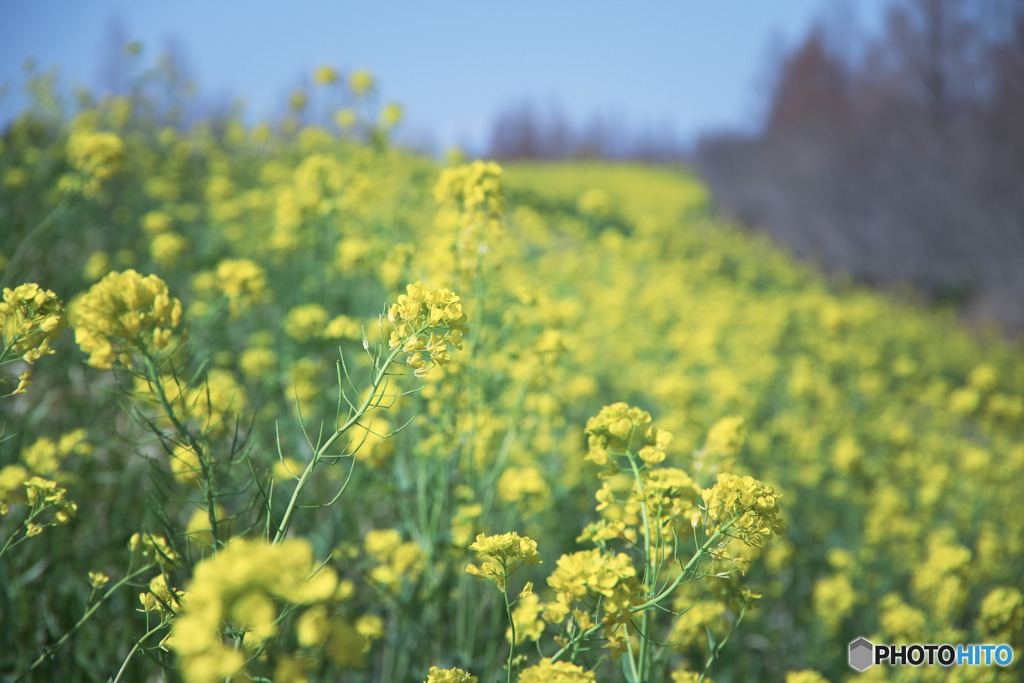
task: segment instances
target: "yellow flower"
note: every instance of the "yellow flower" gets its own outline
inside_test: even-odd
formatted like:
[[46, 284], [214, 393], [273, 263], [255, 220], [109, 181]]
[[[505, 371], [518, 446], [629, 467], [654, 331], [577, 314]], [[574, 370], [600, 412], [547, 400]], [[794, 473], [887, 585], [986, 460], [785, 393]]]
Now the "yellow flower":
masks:
[[[512, 619], [515, 625], [515, 646], [527, 640], [536, 641], [541, 637], [545, 627], [545, 623], [539, 616], [544, 609], [544, 605], [536, 594], [530, 593], [520, 598], [512, 612]], [[512, 637], [512, 629], [508, 628], [506, 636], [510, 641]]]
[[110, 577], [103, 573], [90, 571], [88, 574], [90, 583], [91, 586], [96, 589], [101, 589], [110, 581]]
[[423, 683], [478, 683], [478, 678], [459, 668], [442, 669], [435, 666], [430, 668], [428, 675], [428, 679]]
[[443, 205], [451, 205], [464, 214], [480, 214], [488, 219], [496, 219], [504, 213], [504, 196], [501, 184], [502, 168], [494, 162], [475, 161], [469, 164], [443, 170], [437, 183], [434, 188], [435, 199]]
[[336, 83], [339, 77], [337, 70], [332, 67], [324, 65], [315, 70], [313, 80], [318, 85], [330, 85]]
[[315, 605], [304, 612], [296, 622], [296, 634], [299, 643], [305, 647], [318, 648], [324, 645], [330, 633], [330, 619], [326, 609], [323, 605]]
[[197, 386], [191, 387], [184, 392], [183, 404], [190, 417], [201, 422], [206, 430], [210, 430], [216, 434], [234, 428], [234, 420], [244, 412], [248, 404], [245, 392], [235, 379], [231, 371], [221, 368], [213, 368], [207, 374], [206, 381]]
[[363, 96], [369, 93], [374, 87], [375, 83], [372, 74], [368, 71], [359, 69], [352, 72], [349, 78], [349, 87], [353, 94], [357, 96]]
[[718, 475], [715, 486], [702, 492], [707, 520], [716, 525], [716, 529], [729, 525], [728, 534], [742, 539], [748, 545], [758, 547], [773, 536], [785, 533], [785, 524], [779, 515], [778, 495], [772, 488], [749, 476], [741, 477], [726, 473]]
[[425, 554], [418, 544], [412, 541], [402, 542], [401, 534], [395, 529], [384, 529], [368, 531], [365, 541], [365, 548], [368, 555], [376, 561], [377, 565], [370, 570], [370, 577], [393, 593], [397, 593], [404, 578], [414, 582], [422, 572]]
[[818, 672], [813, 670], [802, 670], [798, 671], [788, 671], [785, 679], [785, 683], [828, 683], [828, 679]]
[[99, 369], [110, 369], [115, 362], [131, 367], [133, 353], [144, 350], [149, 351], [166, 349], [181, 322], [182, 310], [180, 300], [170, 297], [166, 284], [155, 275], [142, 276], [132, 269], [121, 272], [111, 272], [76, 301], [72, 308], [72, 323], [75, 329], [76, 341], [85, 353], [89, 354], [88, 364]]
[[275, 369], [277, 365], [277, 353], [269, 348], [259, 347], [245, 349], [239, 356], [239, 368], [248, 380], [253, 381], [265, 377]]
[[404, 115], [403, 109], [400, 104], [390, 103], [385, 106], [381, 112], [380, 117], [380, 125], [384, 128], [391, 128], [397, 125], [402, 119]]
[[358, 114], [351, 108], [343, 108], [337, 112], [335, 119], [336, 124], [340, 129], [345, 130], [354, 126], [358, 119]]
[[581, 214], [592, 216], [599, 218], [607, 216], [611, 210], [611, 201], [606, 191], [598, 188], [592, 188], [581, 193], [577, 201], [577, 207]]
[[[610, 456], [624, 455], [630, 447], [634, 438], [645, 435], [645, 444], [663, 452], [671, 440], [671, 435], [666, 432], [659, 434], [659, 430], [653, 428], [645, 429], [652, 421], [649, 413], [638, 408], [630, 407], [625, 402], [617, 402], [601, 409], [598, 415], [588, 420], [585, 431], [588, 436], [588, 452], [586, 459], [603, 466], [613, 463]], [[649, 452], [646, 459], [653, 460], [657, 459]]]
[[143, 612], [157, 612], [163, 617], [174, 617], [179, 610], [182, 600], [185, 596], [184, 592], [167, 586], [165, 576], [161, 574], [152, 579], [149, 586], [149, 592], [141, 593], [139, 597]]
[[[211, 529], [209, 514], [205, 509], [200, 508], [195, 510], [188, 523], [184, 535], [192, 548], [202, 553], [211, 552], [214, 548], [214, 541]], [[227, 519], [227, 512], [221, 505], [215, 505], [218, 534], [218, 538], [226, 538], [229, 534], [230, 520]]]
[[180, 556], [170, 545], [164, 537], [146, 533], [135, 533], [129, 540], [129, 549], [133, 554], [137, 553], [144, 558], [156, 561], [164, 571], [181, 563]]
[[977, 621], [978, 631], [994, 641], [1003, 642], [1015, 642], [1024, 631], [1024, 594], [1016, 588], [1001, 586], [991, 590], [982, 601]]
[[328, 313], [320, 304], [311, 303], [294, 307], [288, 312], [285, 322], [285, 333], [300, 343], [308, 341], [313, 338], [322, 336], [327, 326], [328, 320]]
[[585, 671], [582, 667], [566, 662], [552, 662], [549, 658], [545, 658], [535, 665], [522, 670], [517, 680], [521, 683], [595, 683], [596, 679], [594, 673]]
[[394, 325], [389, 344], [391, 349], [400, 348], [409, 355], [408, 363], [420, 377], [430, 371], [422, 352], [426, 351], [432, 364], [446, 366], [451, 359], [447, 349], [449, 344], [460, 351], [463, 346], [463, 335], [469, 330], [466, 326], [467, 317], [463, 310], [461, 299], [450, 290], [429, 286], [422, 282], [417, 282], [407, 286], [407, 293], [399, 296], [396, 303], [389, 308], [388, 320]]
[[289, 104], [290, 108], [296, 111], [301, 111], [306, 107], [307, 101], [306, 93], [303, 90], [299, 89], [294, 91], [293, 91], [289, 98]]
[[0, 336], [2, 340], [0, 352], [7, 347], [23, 354], [23, 360], [31, 364], [43, 355], [55, 353], [49, 343], [58, 338], [62, 329], [68, 325], [63, 306], [53, 291], [44, 290], [34, 283], [27, 283], [12, 289], [6, 287], [3, 291], [3, 298], [0, 302]]
[[180, 257], [188, 248], [188, 240], [177, 232], [167, 231], [156, 235], [150, 245], [150, 254], [154, 261], [164, 268], [172, 268], [178, 261]]
[[169, 459], [170, 466], [175, 478], [180, 482], [188, 485], [199, 486], [201, 474], [201, 463], [199, 457], [191, 447], [179, 444], [174, 447]]
[[[177, 652], [185, 681], [210, 681], [243, 673], [245, 659], [221, 636], [225, 621], [246, 632], [244, 644], [255, 647], [277, 634], [277, 603], [282, 601], [314, 607], [332, 598], [337, 587], [337, 576], [314, 559], [311, 545], [303, 539], [288, 539], [275, 546], [264, 541], [234, 538], [217, 554], [208, 556], [196, 566], [181, 611], [172, 626], [170, 646]], [[315, 627], [315, 615], [302, 620], [301, 638], [314, 643], [320, 636]]]
[[467, 573], [494, 582], [500, 590], [504, 590], [507, 578], [519, 567], [538, 564], [542, 562], [537, 549], [537, 542], [527, 537], [520, 537], [515, 531], [503, 534], [488, 536], [482, 533], [477, 536], [475, 542], [468, 547], [482, 560], [481, 567], [471, 564], [466, 567]]
[[83, 269], [83, 276], [86, 280], [93, 281], [98, 280], [111, 271], [112, 267], [110, 254], [103, 251], [98, 251], [89, 256]]
[[96, 195], [103, 183], [121, 170], [124, 154], [124, 144], [119, 137], [112, 133], [87, 131], [75, 131], [70, 137], [67, 144], [68, 163], [82, 174], [83, 190], [86, 195]]
[[225, 259], [219, 263], [216, 272], [216, 285], [220, 291], [228, 297], [230, 314], [232, 318], [238, 318], [242, 312], [253, 304], [265, 300], [267, 282], [265, 270], [259, 264], [247, 259]]
[[150, 211], [143, 215], [141, 221], [141, 226], [146, 233], [154, 236], [169, 231], [172, 224], [172, 218], [166, 213], [159, 211]]
[[706, 453], [726, 457], [733, 457], [738, 453], [746, 438], [746, 432], [744, 428], [744, 418], [736, 416], [721, 419], [709, 431], [704, 449]]
[[373, 615], [362, 615], [356, 621], [355, 627], [357, 632], [362, 635], [366, 642], [364, 647], [364, 651], [368, 651], [370, 645], [374, 640], [378, 640], [385, 635], [384, 622], [379, 616]]

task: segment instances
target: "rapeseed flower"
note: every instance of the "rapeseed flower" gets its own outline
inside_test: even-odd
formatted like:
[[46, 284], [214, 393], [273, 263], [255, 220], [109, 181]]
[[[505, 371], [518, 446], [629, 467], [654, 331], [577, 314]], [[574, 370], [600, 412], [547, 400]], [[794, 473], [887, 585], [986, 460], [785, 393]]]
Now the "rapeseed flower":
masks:
[[494, 582], [500, 590], [505, 591], [506, 579], [520, 567], [538, 564], [542, 562], [537, 549], [537, 542], [527, 537], [521, 537], [515, 531], [503, 534], [489, 536], [482, 533], [477, 536], [475, 542], [468, 547], [477, 554], [482, 561], [480, 567], [470, 563], [466, 569], [467, 573]]
[[589, 672], [577, 665], [567, 662], [552, 662], [550, 658], [541, 659], [537, 664], [522, 670], [517, 680], [521, 683], [596, 683], [594, 672]]
[[148, 533], [140, 533], [136, 532], [129, 540], [129, 549], [133, 554], [137, 554], [145, 559], [156, 562], [164, 572], [181, 563], [181, 557], [169, 544], [166, 538]]
[[778, 495], [772, 488], [749, 476], [741, 477], [726, 473], [719, 474], [715, 486], [702, 492], [707, 521], [714, 525], [715, 531], [724, 527], [728, 528], [727, 533], [743, 540], [748, 546], [759, 547], [773, 536], [785, 533], [785, 524], [779, 515]]
[[182, 254], [188, 250], [189, 244], [187, 239], [179, 233], [172, 231], [166, 231], [155, 235], [150, 245], [150, 255], [156, 263], [165, 268], [172, 268], [177, 264]]
[[216, 286], [222, 293], [228, 297], [230, 317], [237, 319], [247, 309], [254, 304], [264, 301], [267, 297], [267, 279], [265, 269], [258, 264], [248, 259], [225, 259], [218, 264], [216, 271]]
[[24, 482], [25, 494], [25, 500], [28, 505], [38, 510], [48, 509], [53, 513], [49, 521], [42, 523], [38, 521], [33, 522], [34, 532], [29, 535], [36, 535], [46, 526], [56, 526], [68, 524], [76, 514], [78, 508], [77, 504], [66, 497], [67, 492], [65, 488], [59, 487], [56, 482], [38, 476], [34, 476]]
[[616, 624], [624, 623], [632, 617], [629, 609], [644, 593], [645, 589], [638, 579], [632, 560], [624, 552], [616, 555], [602, 553], [596, 549], [562, 555], [557, 562], [557, 567], [547, 579], [548, 584], [557, 594], [556, 600], [546, 605], [544, 618], [551, 623], [558, 623], [567, 617], [577, 601], [585, 602], [589, 596], [601, 596], [604, 613], [605, 636], [609, 637]]
[[310, 303], [297, 306], [291, 309], [285, 319], [285, 332], [291, 337], [301, 343], [320, 336], [324, 333], [328, 323], [329, 317], [323, 306], [315, 303]]
[[69, 325], [61, 302], [52, 291], [42, 289], [36, 283], [26, 283], [13, 289], [4, 288], [2, 301], [0, 301], [0, 334], [2, 341], [0, 348], [0, 361], [12, 350], [21, 354], [24, 361], [31, 364], [44, 355], [55, 353], [50, 343], [58, 338], [62, 329]]
[[358, 97], [367, 95], [375, 87], [375, 80], [372, 74], [366, 70], [360, 69], [352, 72], [349, 77], [349, 87], [352, 93]]
[[[246, 658], [240, 650], [225, 642], [222, 635], [226, 620], [245, 633], [242, 644], [254, 649], [277, 635], [278, 605], [281, 601], [314, 607], [331, 599], [337, 586], [337, 579], [333, 571], [315, 562], [310, 544], [303, 539], [289, 539], [273, 546], [264, 541], [234, 538], [218, 553], [207, 558], [196, 566], [179, 614], [172, 626], [170, 645], [178, 654], [183, 678], [190, 683], [212, 681], [240, 674], [244, 671]], [[308, 622], [304, 622], [303, 637], [311, 638]]]
[[325, 65], [317, 68], [314, 73], [313, 79], [315, 84], [320, 85], [330, 85], [336, 83], [339, 77], [337, 70], [330, 66]]
[[478, 678], [459, 668], [441, 669], [433, 665], [429, 670], [427, 680], [423, 683], [478, 683]]
[[174, 618], [179, 611], [185, 592], [167, 586], [166, 578], [162, 573], [150, 580], [149, 591], [139, 594], [139, 600], [142, 605], [141, 612], [154, 612], [164, 619]]
[[408, 363], [419, 377], [429, 372], [428, 359], [433, 365], [444, 366], [450, 362], [449, 344], [460, 351], [463, 345], [463, 336], [468, 330], [466, 324], [467, 318], [460, 298], [449, 289], [433, 287], [420, 282], [407, 285], [407, 293], [399, 296], [396, 303], [389, 308], [388, 318], [393, 328], [389, 344], [391, 349], [400, 348], [409, 355]]
[[167, 348], [181, 323], [182, 309], [180, 301], [170, 296], [167, 285], [156, 275], [143, 276], [132, 269], [121, 272], [111, 272], [74, 302], [71, 316], [77, 342], [84, 352], [89, 353], [88, 364], [99, 369], [110, 369], [115, 362], [131, 368], [133, 353], [159, 351]]
[[505, 206], [501, 178], [504, 170], [495, 162], [485, 162], [477, 160], [470, 164], [442, 170], [438, 181], [434, 188], [435, 199], [442, 205], [451, 205], [462, 213], [470, 215], [481, 214], [488, 219], [496, 219], [504, 213]]
[[117, 135], [107, 132], [86, 131], [73, 132], [67, 143], [67, 155], [69, 164], [81, 174], [82, 190], [87, 197], [98, 193], [103, 183], [119, 172], [122, 167], [125, 149], [124, 143]]

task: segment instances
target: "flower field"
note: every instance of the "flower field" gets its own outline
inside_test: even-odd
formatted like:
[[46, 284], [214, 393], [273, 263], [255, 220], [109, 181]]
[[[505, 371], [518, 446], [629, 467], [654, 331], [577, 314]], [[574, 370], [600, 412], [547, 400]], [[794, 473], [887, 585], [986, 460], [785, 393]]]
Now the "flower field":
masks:
[[388, 141], [402, 111], [374, 101], [371, 76], [359, 71], [346, 83], [318, 73], [319, 88], [347, 87], [354, 102], [329, 126], [303, 123], [300, 100], [284, 121], [249, 128], [233, 117], [181, 125], [131, 99], [90, 100], [63, 118], [37, 102], [0, 139], [0, 375], [0, 680], [369, 681], [1018, 681], [1019, 659], [1008, 666], [850, 669], [846, 646], [860, 635], [882, 643], [1006, 643], [1024, 657], [1024, 371], [1020, 346], [966, 331], [948, 316], [822, 277], [764, 241], [715, 217], [705, 188], [685, 170], [593, 163], [507, 166], [453, 157], [441, 164], [403, 151]]

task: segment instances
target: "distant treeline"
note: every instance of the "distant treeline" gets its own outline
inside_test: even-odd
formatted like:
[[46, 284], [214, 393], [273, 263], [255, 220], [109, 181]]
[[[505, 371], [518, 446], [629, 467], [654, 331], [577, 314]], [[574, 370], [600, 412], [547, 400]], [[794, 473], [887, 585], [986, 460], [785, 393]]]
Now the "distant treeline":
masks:
[[615, 117], [596, 115], [586, 124], [571, 121], [555, 106], [541, 107], [527, 99], [506, 108], [496, 116], [492, 123], [485, 156], [500, 160], [547, 159], [626, 159], [659, 163], [679, 161], [685, 157], [684, 145], [680, 142], [671, 127], [665, 124], [635, 130]]
[[870, 39], [851, 32], [840, 11], [817, 24], [781, 62], [762, 131], [756, 136], [718, 135], [705, 138], [697, 148], [696, 162], [723, 210], [762, 230], [830, 270], [849, 272], [857, 278], [882, 285], [908, 283], [931, 300], [953, 304], [975, 321], [998, 321], [1008, 333], [1024, 331], [1024, 121], [1024, 3], [1019, 0], [899, 0], [889, 6], [881, 34]]
[[955, 306], [974, 321], [996, 321], [1008, 332], [1024, 331], [1024, 181], [1024, 0], [891, 0], [878, 35], [865, 35], [856, 28], [850, 2], [834, 3], [801, 40], [780, 55], [765, 96], [764, 118], [756, 133], [715, 132], [687, 150], [666, 127], [635, 133], [616, 120], [596, 118], [588, 125], [572, 124], [554, 108], [545, 109], [525, 103], [506, 109], [493, 123], [488, 154], [497, 159], [624, 158], [661, 162], [689, 158], [710, 185], [720, 209], [749, 226], [762, 230], [829, 271], [849, 273], [860, 280], [884, 286], [910, 285], [927, 299]]

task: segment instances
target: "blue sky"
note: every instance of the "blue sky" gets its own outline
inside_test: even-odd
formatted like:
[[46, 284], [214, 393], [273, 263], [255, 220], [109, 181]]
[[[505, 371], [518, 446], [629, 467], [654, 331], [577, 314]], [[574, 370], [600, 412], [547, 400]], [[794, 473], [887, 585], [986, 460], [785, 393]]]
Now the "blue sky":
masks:
[[319, 65], [329, 64], [343, 71], [366, 67], [379, 78], [382, 96], [406, 107], [406, 134], [430, 133], [442, 145], [482, 141], [495, 115], [507, 106], [528, 99], [543, 106], [556, 105], [572, 121], [585, 122], [598, 113], [636, 129], [645, 125], [668, 125], [684, 140], [708, 130], [752, 125], [760, 111], [773, 53], [801, 38], [810, 23], [845, 4], [860, 28], [875, 27], [885, 0], [662, 0], [632, 3], [575, 0], [492, 3], [458, 1], [402, 2], [179, 0], [158, 3], [146, 0], [0, 0], [0, 82], [10, 90], [0, 102], [0, 122], [8, 121], [25, 102], [17, 93], [24, 80], [20, 65], [31, 56], [41, 68], [58, 67], [63, 85], [96, 85], [106, 36], [115, 17], [131, 39], [140, 40], [149, 61], [174, 37], [183, 48], [190, 71], [203, 93], [241, 96], [252, 119], [278, 113], [288, 92]]

